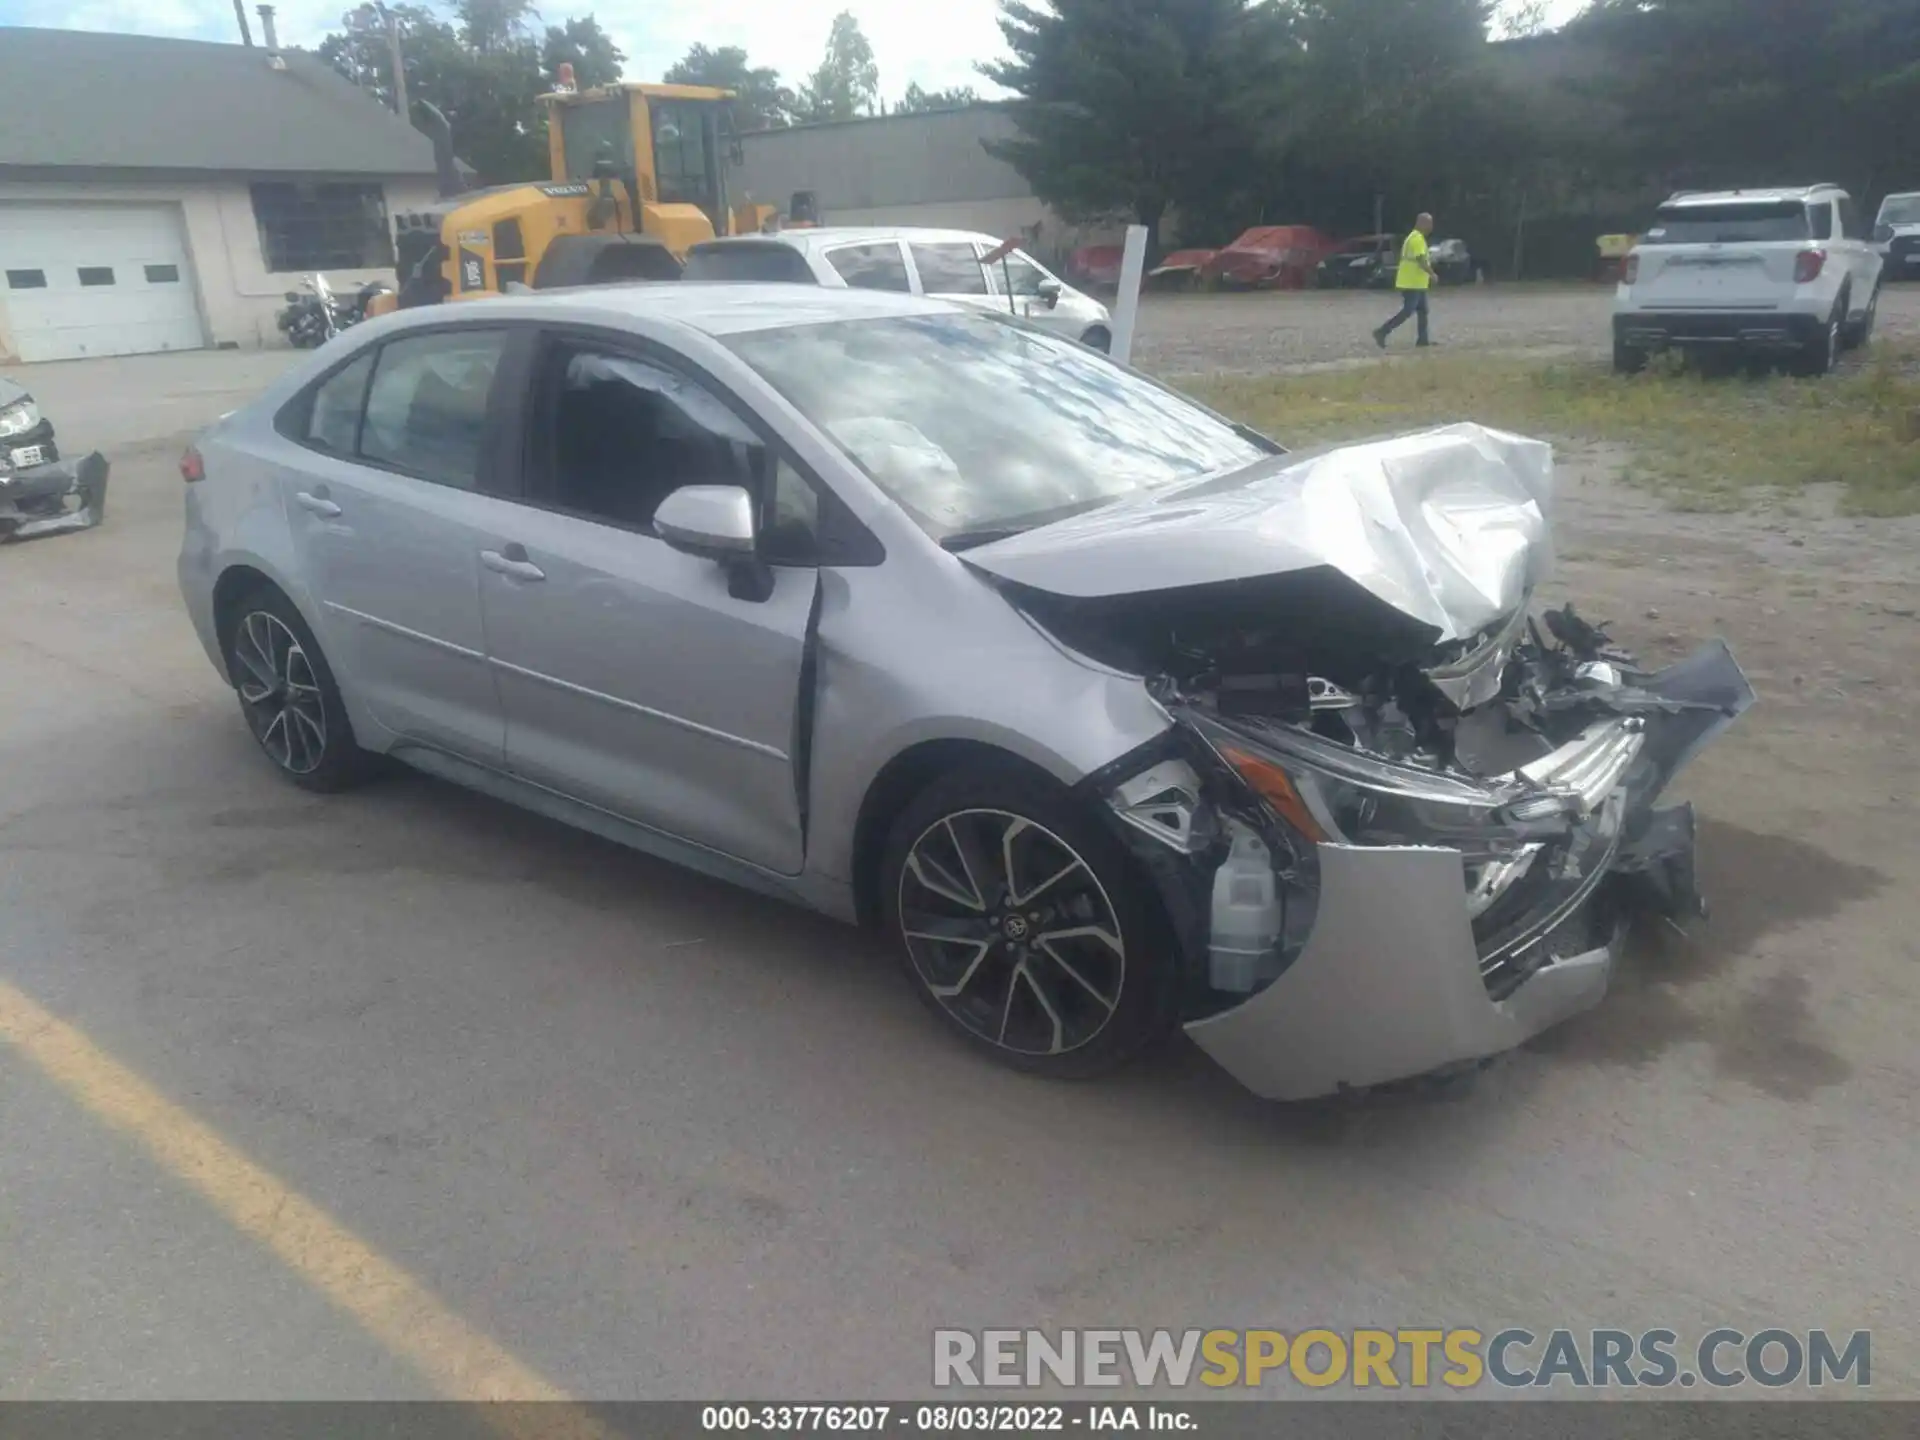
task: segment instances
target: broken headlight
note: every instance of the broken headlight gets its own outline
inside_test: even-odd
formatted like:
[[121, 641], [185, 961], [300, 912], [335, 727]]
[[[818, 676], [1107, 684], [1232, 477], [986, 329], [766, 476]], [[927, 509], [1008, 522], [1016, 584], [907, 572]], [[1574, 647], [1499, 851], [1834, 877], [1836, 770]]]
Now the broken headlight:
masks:
[[39, 425], [42, 418], [40, 410], [31, 397], [26, 397], [0, 410], [0, 439], [28, 433]]
[[1389, 760], [1290, 725], [1246, 722], [1229, 727], [1196, 717], [1195, 723], [1214, 751], [1287, 826], [1308, 842], [1366, 846], [1452, 847], [1462, 855], [1469, 915], [1479, 915], [1518, 881], [1548, 843], [1567, 838], [1584, 809], [1579, 794], [1510, 776], [1491, 781]]

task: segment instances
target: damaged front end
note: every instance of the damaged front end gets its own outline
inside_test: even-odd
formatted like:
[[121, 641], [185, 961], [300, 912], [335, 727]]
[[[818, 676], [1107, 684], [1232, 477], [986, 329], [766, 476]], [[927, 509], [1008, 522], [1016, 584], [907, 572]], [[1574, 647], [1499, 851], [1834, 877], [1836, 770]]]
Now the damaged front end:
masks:
[[0, 469], [0, 541], [25, 540], [92, 528], [102, 523], [105, 517], [109, 462], [97, 451], [77, 462], [56, 461], [23, 469]]
[[[1143, 814], [1166, 815], [1172, 793], [1192, 797], [1183, 822], [1191, 860], [1181, 906], [1205, 917], [1204, 950], [1196, 932], [1188, 1033], [1231, 1073], [1263, 1097], [1295, 1100], [1443, 1070], [1503, 1051], [1601, 999], [1628, 919], [1638, 909], [1681, 922], [1705, 911], [1694, 881], [1692, 807], [1654, 807], [1679, 766], [1751, 704], [1754, 695], [1730, 653], [1717, 642], [1663, 672], [1644, 673], [1590, 630], [1591, 648], [1527, 637], [1511, 650], [1495, 697], [1471, 709], [1405, 708], [1388, 696], [1306, 679], [1298, 708], [1245, 707], [1230, 686], [1159, 681], [1185, 755], [1155, 766], [1159, 810], [1138, 779], [1113, 787], [1108, 803], [1141, 836]], [[1587, 629], [1569, 609], [1546, 617], [1563, 630]]]
[[51, 421], [44, 415], [31, 394], [15, 383], [0, 377], [0, 543], [90, 528], [104, 519], [109, 466], [104, 457], [96, 452], [77, 462], [61, 460]]
[[[1157, 744], [1088, 779], [1157, 884], [1188, 962], [1187, 1032], [1237, 1079], [1265, 1098], [1301, 1099], [1448, 1070], [1506, 1050], [1601, 999], [1631, 915], [1648, 910], [1680, 923], [1705, 911], [1694, 880], [1692, 807], [1655, 808], [1678, 769], [1754, 702], [1754, 693], [1725, 645], [1715, 641], [1669, 669], [1647, 672], [1571, 608], [1530, 615], [1549, 532], [1547, 447], [1471, 426], [1304, 460], [1233, 494], [1243, 521], [1284, 534], [1301, 559], [1294, 569], [1158, 591], [1055, 585], [984, 557], [1034, 623], [1082, 657], [1142, 675], [1175, 724]], [[1139, 512], [1101, 522], [1109, 533], [1146, 533], [1152, 521]], [[1221, 554], [1244, 542], [1209, 538]]]

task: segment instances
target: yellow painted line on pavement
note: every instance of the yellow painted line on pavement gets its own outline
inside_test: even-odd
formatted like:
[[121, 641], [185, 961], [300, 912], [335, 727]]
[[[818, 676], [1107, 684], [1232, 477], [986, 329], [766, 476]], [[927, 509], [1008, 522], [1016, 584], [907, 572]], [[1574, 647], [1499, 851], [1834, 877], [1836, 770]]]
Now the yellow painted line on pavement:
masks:
[[[0, 1036], [96, 1118], [135, 1141], [166, 1171], [196, 1191], [234, 1226], [269, 1250], [298, 1276], [352, 1318], [381, 1345], [409, 1363], [447, 1399], [489, 1404], [479, 1417], [513, 1437], [575, 1437], [604, 1440], [608, 1432], [549, 1380], [459, 1318], [423, 1284], [289, 1186], [227, 1144], [219, 1135], [99, 1048], [82, 1032], [51, 1014], [6, 982], [0, 980]], [[498, 1402], [562, 1402], [540, 1406]]]

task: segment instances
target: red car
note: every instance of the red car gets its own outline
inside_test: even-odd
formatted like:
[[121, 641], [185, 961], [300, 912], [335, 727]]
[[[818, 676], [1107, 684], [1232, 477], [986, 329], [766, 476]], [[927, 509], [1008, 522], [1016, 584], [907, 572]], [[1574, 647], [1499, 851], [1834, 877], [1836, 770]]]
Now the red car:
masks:
[[1252, 227], [1215, 255], [1201, 271], [1203, 278], [1213, 282], [1242, 287], [1304, 288], [1309, 282], [1320, 259], [1333, 244], [1331, 238], [1309, 225]]

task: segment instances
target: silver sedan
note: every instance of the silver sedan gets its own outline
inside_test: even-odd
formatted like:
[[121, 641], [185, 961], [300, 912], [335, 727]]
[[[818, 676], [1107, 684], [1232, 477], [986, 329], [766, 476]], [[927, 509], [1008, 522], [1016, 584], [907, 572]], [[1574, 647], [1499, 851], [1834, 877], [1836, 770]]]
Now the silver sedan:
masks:
[[1647, 674], [1570, 609], [1528, 618], [1550, 539], [1551, 453], [1543, 444], [1466, 425], [1301, 458], [1066, 338], [938, 300], [855, 291], [686, 283], [548, 294], [405, 312], [352, 329], [203, 434], [182, 459], [187, 526], [178, 571], [188, 612], [266, 757], [298, 785], [328, 791], [366, 778], [386, 756], [699, 869], [887, 933], [920, 995], [958, 1035], [1004, 1061], [1050, 1075], [1088, 1076], [1128, 1059], [1178, 1026], [1264, 1096], [1300, 1098], [1474, 1063], [1599, 1000], [1632, 911], [1694, 912], [1691, 810], [1653, 806], [1671, 774], [1753, 699], [1724, 646]]

